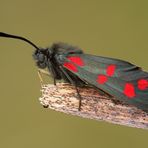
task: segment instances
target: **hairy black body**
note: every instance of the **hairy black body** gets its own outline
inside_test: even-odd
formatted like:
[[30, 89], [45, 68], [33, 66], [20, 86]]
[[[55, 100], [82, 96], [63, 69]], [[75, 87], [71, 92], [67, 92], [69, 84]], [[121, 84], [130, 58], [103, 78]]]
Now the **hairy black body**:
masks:
[[[83, 86], [87, 84], [77, 76], [75, 75], [71, 72], [63, 67], [64, 59], [69, 55], [81, 54], [84, 52], [80, 49], [72, 46], [70, 46], [64, 43], [54, 43], [50, 48], [42, 49], [35, 49], [37, 50], [33, 53], [33, 57], [36, 62], [37, 66], [42, 69], [48, 68], [48, 69], [55, 81], [58, 80], [62, 80], [62, 79], [69, 83], [74, 83], [78, 86]], [[69, 73], [68, 74], [70, 78], [70, 79], [67, 77], [65, 73]], [[63, 71], [64, 69], [64, 73]]]

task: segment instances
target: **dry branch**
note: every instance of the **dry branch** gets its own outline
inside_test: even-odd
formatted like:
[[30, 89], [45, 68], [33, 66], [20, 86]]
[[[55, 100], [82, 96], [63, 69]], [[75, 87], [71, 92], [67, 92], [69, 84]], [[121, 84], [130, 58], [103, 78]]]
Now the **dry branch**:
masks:
[[39, 100], [43, 106], [46, 106], [51, 109], [69, 114], [91, 119], [100, 120], [106, 121], [111, 123], [129, 126], [139, 128], [148, 129], [148, 113], [146, 113], [132, 106], [121, 103], [123, 102], [115, 101], [115, 99], [105, 95], [100, 94], [99, 92], [92, 88], [79, 88], [80, 93], [82, 97], [83, 98], [82, 103], [81, 111], [78, 111], [78, 101], [79, 101], [76, 96], [76, 92], [74, 87], [68, 84], [62, 83], [58, 83], [57, 86], [51, 85], [52, 84], [44, 85], [42, 87], [42, 95]]

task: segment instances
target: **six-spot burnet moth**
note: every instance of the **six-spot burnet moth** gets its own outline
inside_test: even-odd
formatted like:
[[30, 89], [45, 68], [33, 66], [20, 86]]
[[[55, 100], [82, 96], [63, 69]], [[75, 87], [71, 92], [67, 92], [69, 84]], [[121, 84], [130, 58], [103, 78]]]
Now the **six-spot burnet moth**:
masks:
[[33, 54], [34, 59], [36, 62], [38, 67], [42, 69], [48, 68], [49, 71], [52, 75], [56, 85], [56, 80], [60, 80], [62, 79], [67, 82], [75, 86], [79, 99], [80, 99], [79, 104], [79, 111], [81, 106], [81, 96], [76, 86], [93, 86], [94, 88], [98, 88], [104, 92], [128, 104], [131, 104], [147, 112], [148, 112], [148, 73], [141, 70], [142, 69], [128, 62], [122, 60], [104, 57], [86, 54], [80, 49], [63, 43], [54, 43], [51, 47], [47, 48], [40, 48], [38, 47], [30, 41], [22, 37], [8, 34], [0, 32], [0, 37], [5, 37], [19, 39], [23, 40], [29, 43], [36, 48], [35, 52]]

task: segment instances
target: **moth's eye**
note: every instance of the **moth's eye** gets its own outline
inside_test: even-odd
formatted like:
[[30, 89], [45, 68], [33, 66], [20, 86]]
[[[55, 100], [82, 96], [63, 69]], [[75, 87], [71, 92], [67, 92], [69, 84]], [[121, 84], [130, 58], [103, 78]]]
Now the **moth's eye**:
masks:
[[43, 54], [39, 54], [38, 59], [39, 57], [39, 61], [43, 62], [45, 60], [45, 56]]

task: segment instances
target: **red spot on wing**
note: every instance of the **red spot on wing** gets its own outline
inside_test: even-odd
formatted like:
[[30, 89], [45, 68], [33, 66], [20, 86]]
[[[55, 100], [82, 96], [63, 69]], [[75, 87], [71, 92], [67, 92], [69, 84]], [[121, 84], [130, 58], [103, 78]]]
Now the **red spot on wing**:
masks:
[[107, 82], [108, 81], [108, 77], [109, 77], [113, 76], [116, 68], [116, 67], [117, 66], [112, 64], [108, 66], [106, 70], [106, 75], [98, 75], [97, 80], [97, 81], [99, 84], [103, 84]]
[[135, 92], [134, 85], [130, 83], [126, 83], [125, 86], [124, 90], [124, 94], [128, 97], [131, 98], [135, 97]]
[[116, 65], [109, 65], [107, 68], [107, 72], [106, 72], [108, 76], [113, 76], [116, 68]]
[[107, 80], [108, 79], [107, 76], [103, 75], [98, 75], [97, 82], [100, 84], [104, 84]]
[[142, 79], [138, 81], [138, 87], [140, 90], [144, 90], [148, 88], [148, 80]]
[[68, 62], [66, 62], [62, 65], [71, 71], [75, 72], [79, 72], [78, 71], [77, 67], [73, 64]]
[[75, 64], [79, 66], [84, 66], [84, 61], [82, 60], [83, 59], [77, 56], [71, 56], [73, 57], [68, 57], [69, 60]]

